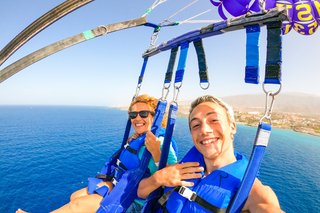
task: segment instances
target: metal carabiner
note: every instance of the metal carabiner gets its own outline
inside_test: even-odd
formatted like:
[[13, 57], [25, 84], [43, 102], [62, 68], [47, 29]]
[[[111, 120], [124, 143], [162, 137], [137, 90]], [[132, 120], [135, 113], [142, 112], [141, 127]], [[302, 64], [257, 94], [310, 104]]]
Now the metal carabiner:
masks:
[[[266, 93], [266, 99], [265, 112], [263, 116], [260, 120], [259, 122], [261, 125], [262, 120], [266, 119], [269, 120], [271, 126], [272, 124], [271, 116], [272, 112], [275, 99], [275, 95], [270, 92], [270, 91]], [[269, 97], [272, 97], [271, 102], [271, 103], [269, 106], [268, 102], [269, 104]]]
[[174, 97], [173, 98], [173, 102], [177, 103], [177, 100], [180, 92], [181, 84], [178, 88], [178, 86], [175, 86]]
[[134, 97], [137, 97], [139, 93], [141, 88], [141, 84], [138, 84], [136, 89], [136, 93], [135, 93]]
[[[169, 93], [169, 87], [163, 87], [162, 92], [162, 97], [159, 99], [162, 101], [166, 101]], [[165, 93], [166, 90], [166, 95]]]
[[158, 38], [159, 30], [158, 32], [154, 32], [151, 37], [151, 40], [149, 49], [151, 49], [154, 45], [156, 42]]

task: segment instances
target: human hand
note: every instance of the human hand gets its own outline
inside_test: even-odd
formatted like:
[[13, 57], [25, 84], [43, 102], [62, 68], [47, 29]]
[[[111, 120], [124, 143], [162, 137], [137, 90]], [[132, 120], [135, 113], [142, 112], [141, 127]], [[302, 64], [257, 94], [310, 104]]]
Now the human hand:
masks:
[[199, 166], [200, 164], [197, 162], [189, 162], [185, 163], [179, 164], [174, 164], [166, 167], [160, 170], [155, 173], [156, 177], [156, 179], [159, 183], [161, 185], [169, 187], [181, 186], [185, 186], [189, 187], [195, 185], [193, 184], [195, 183], [186, 181], [186, 180], [190, 179], [201, 178], [201, 173], [197, 173], [204, 170], [204, 168]]
[[161, 148], [160, 150], [161, 144], [161, 143], [160, 139], [155, 136], [151, 131], [148, 131], [146, 134], [145, 143], [146, 147], [150, 153], [157, 152], [159, 151], [161, 154]]
[[135, 133], [132, 134], [132, 135], [128, 140], [129, 143], [132, 139], [136, 139], [141, 136], [139, 135], [141, 134], [139, 134], [135, 132]]
[[160, 139], [155, 136], [151, 131], [148, 131], [146, 134], [145, 143], [146, 147], [150, 153], [151, 153], [153, 157], [155, 162], [159, 162], [160, 161], [161, 151], [161, 143]]

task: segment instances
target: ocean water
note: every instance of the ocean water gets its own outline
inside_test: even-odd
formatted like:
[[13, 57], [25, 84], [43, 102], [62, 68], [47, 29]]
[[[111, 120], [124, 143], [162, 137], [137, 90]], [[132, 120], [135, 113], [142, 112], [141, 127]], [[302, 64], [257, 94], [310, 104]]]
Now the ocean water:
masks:
[[[86, 186], [88, 177], [92, 177], [101, 169], [112, 153], [118, 149], [122, 140], [127, 117], [126, 112], [118, 109], [112, 109], [101, 107], [24, 106], [0, 106], [0, 213], [10, 213], [19, 208], [35, 213], [48, 212], [53, 210], [68, 202], [71, 193]], [[277, 195], [283, 210], [287, 212], [320, 212], [320, 137], [303, 134], [288, 130], [273, 129], [269, 143], [260, 170], [260, 180], [265, 184], [271, 186]], [[179, 160], [193, 146], [186, 118], [177, 118], [174, 134], [179, 146]], [[251, 151], [256, 129], [239, 124], [235, 138], [235, 149], [243, 153], [249, 158]]]

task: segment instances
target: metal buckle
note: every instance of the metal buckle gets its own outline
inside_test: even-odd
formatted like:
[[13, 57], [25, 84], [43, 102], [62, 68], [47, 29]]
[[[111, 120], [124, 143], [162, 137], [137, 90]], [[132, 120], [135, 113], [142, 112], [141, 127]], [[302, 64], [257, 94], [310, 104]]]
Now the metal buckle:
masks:
[[186, 187], [182, 186], [181, 186], [178, 192], [180, 195], [186, 198], [191, 201], [193, 201], [192, 196], [197, 193], [195, 193], [195, 192]]

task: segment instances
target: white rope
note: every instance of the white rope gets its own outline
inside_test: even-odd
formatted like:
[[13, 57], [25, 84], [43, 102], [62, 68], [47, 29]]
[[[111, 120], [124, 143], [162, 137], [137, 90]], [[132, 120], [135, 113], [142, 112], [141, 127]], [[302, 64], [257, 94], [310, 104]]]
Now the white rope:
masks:
[[190, 20], [192, 21], [187, 21], [179, 22], [179, 24], [187, 24], [202, 23], [217, 23], [223, 20]]
[[167, 21], [174, 16], [187, 8], [198, 1], [199, 0], [195, 0], [195, 1], [191, 3], [177, 12], [170, 16], [169, 18], [165, 19], [165, 21]]
[[[317, 19], [312, 15], [311, 11], [313, 9], [311, 8], [309, 9], [311, 9], [310, 12], [308, 9], [305, 5], [301, 0], [299, 0], [300, 4], [301, 2], [302, 4], [305, 8], [310, 14], [312, 16], [313, 20], [317, 21]], [[313, 6], [309, 6], [311, 7]]]
[[212, 10], [213, 9], [209, 9], [209, 10], [203, 12], [188, 19], [184, 21], [180, 22], [181, 23], [187, 22], [190, 21], [190, 20], [195, 18], [208, 12]]
[[152, 4], [152, 6], [148, 8], [148, 9], [142, 16], [142, 17], [146, 17], [154, 8], [163, 3], [167, 1], [168, 0], [159, 0], [161, 1], [157, 0]]

